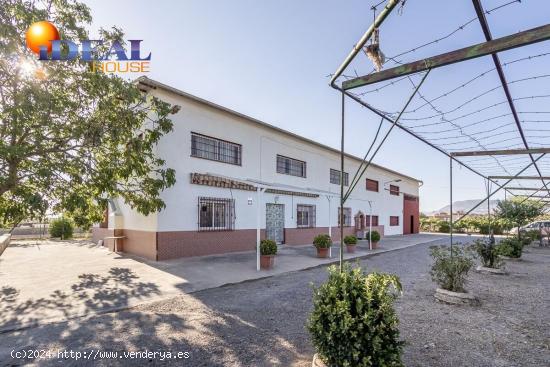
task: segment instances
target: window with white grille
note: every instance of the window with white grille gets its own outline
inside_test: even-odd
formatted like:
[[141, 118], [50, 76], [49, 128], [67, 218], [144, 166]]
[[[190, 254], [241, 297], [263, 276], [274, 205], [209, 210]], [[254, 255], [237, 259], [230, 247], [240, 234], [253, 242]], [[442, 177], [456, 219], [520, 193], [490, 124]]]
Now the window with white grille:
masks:
[[[351, 208], [343, 208], [343, 225], [346, 226], [351, 226]], [[340, 220], [341, 216], [339, 214], [338, 218], [338, 225], [340, 225]], [[340, 214], [341, 213], [340, 209], [342, 208], [338, 208], [338, 213]]]
[[199, 231], [215, 231], [234, 230], [235, 215], [234, 214], [234, 199], [203, 197], [199, 197], [198, 210]]
[[[330, 183], [339, 185], [340, 183], [340, 170], [330, 169]], [[349, 174], [346, 172], [345, 171], [343, 175], [344, 179], [344, 186], [348, 186], [349, 184]]]
[[302, 205], [298, 204], [297, 207], [297, 228], [308, 228], [315, 227], [315, 218], [316, 212], [315, 214], [316, 209], [315, 205]]
[[242, 148], [240, 144], [230, 142], [202, 135], [195, 133], [191, 133], [191, 156], [206, 159], [237, 165], [241, 165]]
[[277, 155], [277, 173], [285, 174], [300, 177], [306, 177], [306, 162], [291, 158], [280, 155]]

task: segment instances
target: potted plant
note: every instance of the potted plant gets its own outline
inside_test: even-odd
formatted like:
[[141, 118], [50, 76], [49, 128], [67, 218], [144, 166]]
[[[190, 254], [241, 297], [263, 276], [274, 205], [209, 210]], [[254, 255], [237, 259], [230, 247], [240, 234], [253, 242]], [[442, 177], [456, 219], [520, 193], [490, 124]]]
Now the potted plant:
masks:
[[344, 238], [344, 243], [346, 244], [347, 252], [350, 253], [354, 253], [357, 243], [357, 237], [352, 235], [349, 235]]
[[378, 242], [379, 242], [381, 237], [379, 232], [375, 230], [373, 230], [371, 234], [371, 232], [367, 232], [366, 239], [370, 241], [372, 241], [372, 249], [374, 249], [378, 248]]
[[319, 235], [318, 235], [314, 238], [313, 243], [317, 250], [317, 256], [320, 258], [327, 258], [328, 256], [328, 251], [332, 243], [331, 237], [327, 234], [321, 234]]
[[366, 274], [360, 267], [354, 268], [345, 263], [342, 272], [335, 266], [330, 266], [328, 280], [318, 288], [314, 289], [313, 308], [306, 325], [317, 353], [313, 359], [313, 366], [403, 366], [401, 355], [403, 342], [399, 338], [398, 318], [394, 308], [394, 301], [401, 292], [401, 285], [398, 277], [392, 274], [374, 273]]
[[492, 240], [483, 240], [479, 239], [474, 242], [473, 247], [477, 253], [482, 262], [482, 266], [477, 266], [476, 271], [485, 273], [498, 274], [507, 274], [502, 267], [503, 263], [501, 258], [499, 257], [498, 248]]
[[277, 246], [274, 240], [265, 239], [260, 241], [260, 265], [261, 269], [267, 270], [273, 268], [274, 263], [274, 259], [277, 252]]
[[468, 304], [473, 305], [478, 304], [477, 298], [466, 292], [464, 287], [466, 283], [468, 273], [474, 264], [473, 257], [471, 249], [460, 244], [456, 244], [452, 246], [432, 246], [430, 254], [434, 260], [430, 273], [432, 279], [441, 287], [436, 289], [435, 298], [439, 301], [454, 304]]

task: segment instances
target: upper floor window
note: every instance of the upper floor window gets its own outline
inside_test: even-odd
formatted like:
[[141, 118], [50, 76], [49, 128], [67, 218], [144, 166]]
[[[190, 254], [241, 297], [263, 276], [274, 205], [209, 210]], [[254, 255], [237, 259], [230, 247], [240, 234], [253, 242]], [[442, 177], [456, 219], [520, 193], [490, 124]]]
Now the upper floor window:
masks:
[[315, 205], [309, 205], [297, 204], [297, 228], [306, 228], [315, 227], [316, 208]]
[[241, 165], [242, 145], [238, 144], [194, 133], [191, 133], [191, 156], [201, 158], [237, 165]]
[[203, 197], [199, 197], [198, 209], [199, 227], [199, 231], [212, 231], [233, 230], [234, 228], [235, 217], [234, 212], [234, 199]]
[[[352, 215], [351, 208], [343, 208], [343, 225], [347, 227], [351, 226], [351, 217]], [[338, 225], [340, 225], [341, 217], [339, 214], [338, 218]], [[341, 213], [340, 209], [342, 208], [338, 208], [338, 213], [340, 214]]]
[[[330, 169], [330, 183], [339, 185], [340, 183], [340, 170]], [[349, 174], [346, 172], [345, 171], [343, 175], [344, 181], [344, 186], [348, 186], [349, 184]]]
[[306, 177], [306, 162], [291, 158], [279, 155], [277, 155], [277, 173], [286, 174], [295, 176], [300, 177]]
[[390, 216], [390, 226], [398, 226], [399, 224], [399, 216]]
[[394, 195], [399, 196], [400, 192], [400, 190], [399, 186], [394, 185], [390, 185], [390, 190], [389, 190], [391, 195]]
[[379, 182], [375, 180], [369, 179], [367, 177], [366, 182], [366, 190], [369, 191], [373, 191], [378, 192], [379, 190]]
[[368, 215], [364, 218], [366, 219], [366, 223], [365, 223], [367, 227], [370, 226], [378, 226], [379, 224], [379, 219], [377, 215], [373, 215], [372, 218], [372, 225], [371, 222], [371, 216]]

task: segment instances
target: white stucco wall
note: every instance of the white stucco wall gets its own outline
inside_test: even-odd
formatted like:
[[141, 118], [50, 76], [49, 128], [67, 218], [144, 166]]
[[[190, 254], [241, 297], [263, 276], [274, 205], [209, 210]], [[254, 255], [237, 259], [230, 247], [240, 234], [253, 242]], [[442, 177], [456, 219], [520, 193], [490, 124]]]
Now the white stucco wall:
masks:
[[[333, 192], [338, 195], [339, 185], [330, 184], [329, 168], [339, 169], [340, 162], [338, 153], [280, 132], [270, 128], [182, 96], [158, 88], [151, 93], [170, 103], [180, 105], [182, 109], [173, 117], [174, 131], [162, 138], [157, 152], [166, 162], [167, 166], [176, 169], [177, 185], [164, 191], [161, 196], [167, 205], [166, 209], [155, 215], [145, 217], [134, 212], [124, 204], [119, 205], [124, 218], [124, 227], [130, 229], [168, 231], [197, 231], [197, 206], [199, 195], [220, 198], [234, 198], [236, 210], [235, 229], [256, 229], [257, 207], [258, 203], [255, 192], [195, 185], [190, 183], [190, 172], [207, 173], [239, 179], [253, 179], [265, 182]], [[373, 215], [379, 215], [379, 225], [384, 225], [386, 235], [401, 234], [403, 230], [403, 194], [396, 196], [390, 195], [384, 182], [401, 179], [397, 184], [402, 192], [418, 196], [418, 182], [377, 167], [370, 167], [345, 205], [352, 208], [352, 216], [359, 210], [369, 214], [368, 200], [373, 200]], [[333, 196], [329, 220], [328, 201], [324, 194], [318, 198], [265, 194], [261, 206], [261, 227], [265, 229], [265, 202], [274, 202], [276, 195], [280, 204], [285, 204], [285, 227], [290, 228], [296, 227], [296, 204], [316, 204], [316, 226], [326, 228], [330, 224], [337, 226], [337, 207], [340, 199]], [[242, 165], [240, 166], [191, 157], [191, 131], [242, 145]], [[276, 154], [284, 155], [307, 162], [307, 178], [278, 174], [276, 170]], [[350, 182], [359, 163], [357, 159], [345, 158], [345, 171], [349, 173]], [[365, 177], [379, 181], [379, 192], [366, 191]], [[389, 227], [389, 218], [393, 215], [400, 217], [399, 226]], [[248, 198], [253, 198], [253, 205], [248, 205]]]

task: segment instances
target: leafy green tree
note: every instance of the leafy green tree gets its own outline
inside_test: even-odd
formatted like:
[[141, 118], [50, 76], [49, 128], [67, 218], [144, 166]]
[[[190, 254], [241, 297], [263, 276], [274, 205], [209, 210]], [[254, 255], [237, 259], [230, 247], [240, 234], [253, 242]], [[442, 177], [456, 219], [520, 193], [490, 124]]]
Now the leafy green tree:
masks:
[[532, 200], [526, 200], [523, 198], [519, 197], [509, 200], [499, 201], [495, 210], [495, 214], [499, 220], [501, 219], [513, 224], [518, 228], [518, 238], [520, 235], [519, 228], [524, 225], [527, 224], [544, 213], [544, 205], [539, 202]]
[[[90, 11], [84, 4], [71, 0], [3, 0], [0, 9], [0, 223], [13, 226], [25, 218], [35, 218], [47, 212], [63, 212], [72, 217], [78, 226], [87, 227], [92, 223], [100, 221], [107, 197], [119, 198], [145, 215], [162, 209], [165, 205], [159, 196], [160, 192], [175, 183], [175, 172], [155, 155], [155, 146], [161, 137], [173, 129], [169, 115], [178, 110], [167, 103], [142, 93], [134, 83], [119, 76], [92, 71], [90, 63], [79, 59], [71, 61], [40, 61], [25, 45], [25, 33], [29, 26], [36, 21], [48, 20], [56, 26], [62, 39], [77, 41], [89, 38], [86, 27], [91, 21]], [[120, 29], [100, 30], [100, 37], [108, 44], [113, 40], [122, 40], [123, 35]], [[98, 52], [107, 51], [101, 47]]]

